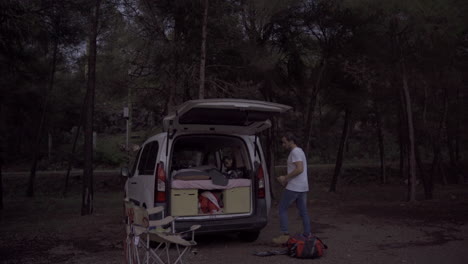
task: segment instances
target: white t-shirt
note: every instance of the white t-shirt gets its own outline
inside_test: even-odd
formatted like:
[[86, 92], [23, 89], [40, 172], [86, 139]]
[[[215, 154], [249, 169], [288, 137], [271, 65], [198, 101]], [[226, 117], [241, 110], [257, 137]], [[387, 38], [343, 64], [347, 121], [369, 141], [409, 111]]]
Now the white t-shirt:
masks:
[[303, 172], [290, 180], [289, 181], [286, 187], [286, 189], [297, 192], [304, 192], [309, 191], [308, 183], [307, 170], [307, 162], [305, 154], [301, 148], [295, 147], [290, 153], [287, 160], [287, 170], [288, 174], [292, 172], [296, 167], [295, 162], [302, 161], [303, 167]]

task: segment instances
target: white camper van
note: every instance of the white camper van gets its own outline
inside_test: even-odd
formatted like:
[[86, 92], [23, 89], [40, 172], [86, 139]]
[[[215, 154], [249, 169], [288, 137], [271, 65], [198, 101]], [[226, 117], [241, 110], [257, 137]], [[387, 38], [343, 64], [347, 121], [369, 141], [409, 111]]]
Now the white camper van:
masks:
[[203, 226], [196, 232], [238, 232], [240, 238], [246, 241], [253, 241], [257, 239], [261, 229], [266, 226], [271, 202], [269, 177], [265, 160], [258, 134], [271, 126], [270, 116], [288, 111], [291, 107], [285, 105], [261, 101], [234, 99], [207, 99], [188, 101], [181, 105], [163, 120], [164, 132], [153, 136], [146, 140], [140, 149], [131, 169], [122, 168], [122, 175], [128, 177], [125, 187], [125, 196], [136, 204], [148, 208], [159, 206], [165, 206], [165, 215], [176, 216], [176, 228], [183, 230], [195, 224]]

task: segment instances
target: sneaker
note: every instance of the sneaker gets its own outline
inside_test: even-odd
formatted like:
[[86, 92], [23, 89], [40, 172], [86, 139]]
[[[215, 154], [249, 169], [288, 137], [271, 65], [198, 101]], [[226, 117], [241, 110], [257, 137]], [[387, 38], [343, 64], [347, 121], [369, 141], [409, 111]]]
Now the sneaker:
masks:
[[290, 237], [289, 235], [285, 234], [281, 235], [279, 235], [279, 236], [272, 239], [272, 242], [275, 244], [281, 245], [286, 243]]

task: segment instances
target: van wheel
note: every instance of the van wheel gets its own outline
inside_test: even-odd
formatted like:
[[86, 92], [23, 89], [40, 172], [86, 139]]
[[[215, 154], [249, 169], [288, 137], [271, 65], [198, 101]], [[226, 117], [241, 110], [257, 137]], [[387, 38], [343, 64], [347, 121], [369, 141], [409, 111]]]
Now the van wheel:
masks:
[[240, 240], [244, 241], [245, 242], [253, 242], [257, 240], [259, 236], [260, 232], [259, 230], [254, 230], [252, 231], [241, 231], [238, 236]]

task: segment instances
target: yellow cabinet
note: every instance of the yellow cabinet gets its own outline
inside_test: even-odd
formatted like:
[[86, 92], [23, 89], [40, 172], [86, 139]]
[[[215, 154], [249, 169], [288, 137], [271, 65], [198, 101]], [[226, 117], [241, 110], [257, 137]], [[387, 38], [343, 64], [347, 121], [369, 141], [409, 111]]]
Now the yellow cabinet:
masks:
[[198, 189], [171, 189], [171, 210], [170, 214], [173, 216], [189, 216], [198, 214]]
[[237, 187], [235, 188], [227, 189], [223, 191], [224, 207], [224, 213], [245, 213], [250, 212], [251, 202], [251, 192], [250, 187]]

